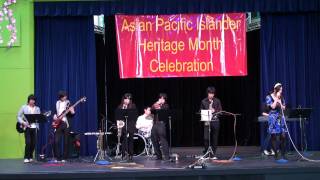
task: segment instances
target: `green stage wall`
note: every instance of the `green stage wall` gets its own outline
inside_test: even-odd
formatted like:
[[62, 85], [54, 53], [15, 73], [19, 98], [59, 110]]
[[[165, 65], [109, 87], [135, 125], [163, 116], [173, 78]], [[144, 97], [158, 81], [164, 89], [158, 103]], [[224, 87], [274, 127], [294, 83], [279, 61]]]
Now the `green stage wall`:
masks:
[[[0, 124], [1, 122], [0, 131], [0, 159], [17, 158], [23, 158], [24, 148], [24, 139], [23, 134], [18, 134], [15, 129], [16, 119], [16, 115], [21, 105], [25, 104], [28, 95], [34, 92], [34, 15], [33, 2], [60, 1], [82, 1], [80, 0], [17, 0], [17, 3], [9, 7], [15, 11], [14, 16], [17, 20], [18, 40], [12, 48], [7, 48], [0, 44]], [[8, 32], [3, 32], [2, 36], [5, 38], [4, 40], [8, 39]], [[0, 8], [4, 1], [5, 0], [0, 0]], [[3, 31], [6, 31], [6, 27], [2, 27]]]
[[[17, 21], [20, 25], [19, 30], [22, 31], [18, 33], [19, 44], [11, 48], [0, 47], [0, 125], [0, 159], [11, 158], [22, 158], [24, 151], [24, 141], [23, 134], [18, 134], [15, 129], [16, 119], [16, 115], [21, 105], [25, 103], [28, 95], [34, 92], [34, 24], [33, 1], [29, 0], [17, 0], [17, 4], [10, 6], [19, 16], [19, 22]], [[0, 0], [1, 6], [5, 0]]]

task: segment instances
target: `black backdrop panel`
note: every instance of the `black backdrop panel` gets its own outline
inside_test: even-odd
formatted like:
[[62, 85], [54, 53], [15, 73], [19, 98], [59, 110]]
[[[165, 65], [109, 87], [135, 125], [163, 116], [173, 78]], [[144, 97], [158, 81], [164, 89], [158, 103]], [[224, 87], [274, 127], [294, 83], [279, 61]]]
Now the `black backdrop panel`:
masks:
[[[104, 85], [106, 85], [107, 91], [107, 98], [108, 120], [114, 121], [114, 109], [119, 105], [121, 98], [124, 93], [129, 92], [133, 94], [133, 100], [139, 109], [139, 113], [142, 113], [144, 105], [150, 105], [156, 101], [159, 92], [164, 92], [168, 94], [168, 102], [170, 106], [175, 112], [172, 118], [172, 142], [173, 146], [203, 146], [203, 125], [199, 120], [200, 116], [195, 113], [199, 110], [201, 100], [206, 97], [206, 88], [213, 85], [217, 90], [216, 95], [221, 101], [224, 110], [242, 114], [238, 120], [237, 131], [237, 135], [240, 145], [257, 145], [259, 140], [259, 133], [258, 124], [256, 120], [259, 113], [260, 102], [259, 97], [259, 58], [260, 54], [259, 37], [259, 31], [254, 31], [247, 34], [248, 76], [242, 77], [213, 77], [191, 78], [174, 78], [130, 79], [120, 79], [118, 66], [116, 37], [114, 16], [107, 16], [105, 20], [106, 24], [105, 37], [105, 46], [103, 51], [101, 40], [103, 38], [100, 34], [96, 36], [97, 52], [97, 75], [99, 102], [99, 113], [105, 114], [105, 100]], [[219, 145], [234, 145], [233, 124], [233, 117], [222, 117], [220, 125]], [[106, 83], [103, 79], [106, 78]]]

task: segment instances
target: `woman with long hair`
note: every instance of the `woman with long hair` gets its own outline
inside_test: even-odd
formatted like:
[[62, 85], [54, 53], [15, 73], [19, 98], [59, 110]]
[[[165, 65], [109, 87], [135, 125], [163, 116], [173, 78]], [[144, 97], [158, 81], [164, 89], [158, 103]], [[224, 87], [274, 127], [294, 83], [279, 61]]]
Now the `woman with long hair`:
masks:
[[[122, 155], [122, 159], [124, 159], [128, 154], [128, 159], [126, 160], [133, 161], [133, 136], [136, 129], [135, 130], [135, 125], [136, 115], [132, 116], [128, 115], [127, 119], [127, 123], [129, 124], [125, 125], [125, 123], [126, 123], [124, 119], [117, 119], [117, 125], [118, 129], [122, 129], [121, 132]], [[121, 102], [118, 107], [117, 109], [121, 109], [136, 110], [136, 105], [133, 103], [132, 98], [132, 94], [130, 93], [125, 93], [122, 98]], [[126, 128], [127, 126], [127, 130]]]

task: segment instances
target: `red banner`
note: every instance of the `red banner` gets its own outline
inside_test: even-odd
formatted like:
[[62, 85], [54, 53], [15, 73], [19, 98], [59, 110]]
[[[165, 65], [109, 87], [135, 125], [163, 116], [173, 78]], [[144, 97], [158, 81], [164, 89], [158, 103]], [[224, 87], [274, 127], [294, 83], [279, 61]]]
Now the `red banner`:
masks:
[[139, 16], [125, 15], [116, 15], [116, 21], [117, 41], [119, 68], [120, 78], [137, 78], [170, 77], [188, 77], [211, 76], [242, 76], [247, 75], [246, 48], [246, 18], [245, 13], [229, 13], [225, 14], [189, 14], [167, 15], [143, 15]]

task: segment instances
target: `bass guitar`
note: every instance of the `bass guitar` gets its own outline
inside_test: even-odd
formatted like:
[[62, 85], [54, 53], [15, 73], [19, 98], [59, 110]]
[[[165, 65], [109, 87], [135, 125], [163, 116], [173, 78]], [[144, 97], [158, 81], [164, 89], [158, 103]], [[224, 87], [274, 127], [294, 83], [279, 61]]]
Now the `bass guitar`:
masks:
[[60, 114], [60, 115], [53, 119], [52, 126], [53, 128], [57, 129], [61, 124], [62, 120], [70, 111], [70, 109], [75, 108], [77, 105], [86, 101], [86, 97], [83, 97], [80, 99], [74, 104]]

